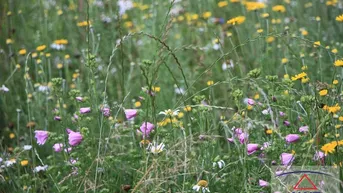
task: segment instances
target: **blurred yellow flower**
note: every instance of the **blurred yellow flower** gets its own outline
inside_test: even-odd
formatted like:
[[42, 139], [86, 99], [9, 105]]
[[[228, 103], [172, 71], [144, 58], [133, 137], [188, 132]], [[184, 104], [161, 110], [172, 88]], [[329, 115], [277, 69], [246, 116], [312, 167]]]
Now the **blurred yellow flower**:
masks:
[[335, 54], [339, 51], [335, 48], [330, 51]]
[[233, 18], [227, 21], [228, 24], [235, 25], [237, 24], [238, 25], [243, 23], [246, 19], [246, 17], [244, 16], [239, 16], [234, 18]]
[[322, 89], [324, 90], [319, 91], [319, 95], [322, 96], [326, 96], [328, 94], [328, 90], [326, 89]]
[[271, 43], [276, 39], [272, 36], [271, 36], [267, 38], [266, 41], [267, 43]]
[[247, 10], [250, 11], [254, 11], [256, 10], [265, 8], [267, 6], [263, 3], [261, 2], [257, 2], [247, 1], [249, 2], [245, 2], [244, 4]]
[[339, 83], [338, 80], [334, 80], [333, 83], [335, 85], [337, 85]]
[[343, 66], [343, 60], [337, 60], [334, 62], [334, 66], [341, 67]]
[[206, 13], [205, 11], [202, 15], [202, 17], [205, 19], [209, 19], [207, 18], [211, 17], [212, 13], [208, 11]]
[[15, 134], [14, 133], [10, 133], [9, 138], [11, 139], [15, 138]]
[[60, 8], [57, 12], [58, 15], [62, 15], [63, 13], [63, 12]]
[[29, 162], [28, 160], [23, 160], [20, 162], [21, 166], [27, 166]]
[[281, 63], [284, 64], [288, 63], [288, 59], [286, 58], [282, 58]]
[[68, 40], [64, 39], [58, 39], [60, 40], [55, 40], [54, 43], [60, 45], [64, 45], [68, 44]]
[[27, 51], [25, 50], [27, 49], [22, 49], [20, 50], [19, 51], [19, 55], [25, 55]]
[[261, 17], [266, 18], [270, 17], [269, 16], [269, 13], [263, 13], [262, 12]]
[[80, 21], [82, 22], [78, 22], [77, 25], [79, 27], [84, 27], [92, 24], [91, 23], [90, 21]]
[[136, 108], [141, 107], [141, 102], [140, 101], [136, 101], [134, 104], [134, 105]]
[[6, 44], [12, 44], [13, 42], [13, 40], [9, 38], [7, 39], [6, 40]]
[[275, 5], [277, 6], [273, 6], [272, 9], [273, 11], [278, 12], [282, 12], [282, 13], [286, 11], [286, 8], [282, 5]]
[[46, 49], [46, 45], [41, 45], [37, 47], [36, 50], [39, 51], [44, 51], [42, 50]]
[[317, 47], [321, 45], [320, 41], [316, 41], [315, 43], [314, 41], [314, 47]]
[[152, 89], [152, 91], [156, 92], [160, 92], [161, 88], [156, 86], [153, 86]]
[[340, 15], [336, 17], [336, 21], [341, 22], [343, 22], [343, 14], [341, 15]]
[[192, 110], [192, 107], [188, 105], [184, 107], [184, 111], [189, 112]]
[[298, 74], [293, 77], [291, 77], [292, 81], [294, 81], [305, 78], [307, 75], [305, 72], [301, 72], [303, 73]]
[[221, 1], [219, 2], [218, 3], [218, 7], [224, 7], [228, 5], [228, 2], [226, 1]]
[[209, 80], [208, 82], [207, 80], [207, 85], [210, 86], [214, 84], [214, 81], [213, 80]]

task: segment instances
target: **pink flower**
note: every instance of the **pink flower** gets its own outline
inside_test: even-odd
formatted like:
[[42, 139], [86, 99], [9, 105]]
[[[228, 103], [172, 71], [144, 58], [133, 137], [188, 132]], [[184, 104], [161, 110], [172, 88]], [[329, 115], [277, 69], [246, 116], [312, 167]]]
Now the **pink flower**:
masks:
[[285, 139], [287, 143], [292, 143], [298, 141], [300, 137], [299, 136], [298, 134], [290, 134], [286, 136]]
[[285, 116], [286, 114], [284, 112], [280, 111], [279, 114], [281, 117]]
[[262, 187], [270, 186], [268, 185], [270, 184], [266, 181], [260, 179], [259, 181], [259, 185]]
[[286, 120], [283, 122], [284, 125], [288, 127], [289, 125], [290, 127], [290, 122]]
[[102, 111], [104, 116], [107, 117], [111, 116], [110, 115], [110, 108], [106, 107], [102, 108], [101, 111]]
[[259, 144], [247, 144], [247, 151], [248, 155], [250, 155], [257, 151], [259, 148]]
[[148, 137], [151, 132], [154, 128], [154, 125], [152, 123], [148, 122], [143, 122], [139, 130], [137, 130], [137, 132], [142, 133], [143, 137]]
[[244, 104], [245, 102], [248, 106], [249, 105], [253, 106], [255, 103], [255, 101], [254, 100], [249, 98], [245, 98], [244, 100]]
[[235, 142], [234, 141], [234, 139], [232, 138], [227, 138], [227, 141], [231, 143]]
[[241, 128], [237, 128], [233, 131], [235, 131], [236, 136], [238, 136], [243, 133], [242, 129]]
[[323, 159], [325, 156], [325, 154], [321, 151], [316, 151], [316, 153], [314, 155], [313, 160], [317, 160], [316, 161]]
[[294, 155], [290, 153], [282, 153], [280, 157], [282, 164], [283, 165], [288, 166], [286, 165], [290, 165], [293, 161], [294, 159]]
[[125, 109], [124, 112], [126, 116], [127, 119], [129, 120], [137, 116], [138, 112], [136, 109]]
[[80, 113], [83, 114], [89, 113], [91, 110], [91, 108], [89, 107], [83, 107], [85, 108], [80, 108]]
[[238, 138], [239, 138], [240, 143], [242, 144], [246, 142], [248, 138], [248, 134], [244, 133], [241, 133]]
[[63, 150], [67, 153], [70, 153], [72, 151], [72, 147], [70, 147]]
[[307, 126], [303, 126], [299, 128], [299, 132], [308, 132], [309, 127]]
[[83, 100], [83, 98], [81, 97], [76, 97], [75, 99], [78, 101], [82, 102]]
[[37, 141], [37, 144], [42, 145], [44, 145], [48, 138], [48, 134], [49, 135], [47, 131], [41, 130], [36, 130], [35, 133], [35, 137]]
[[61, 121], [61, 117], [60, 116], [56, 116], [55, 115], [54, 120]]
[[67, 127], [68, 138], [69, 144], [72, 146], [76, 146], [81, 143], [81, 142], [83, 138], [80, 132], [75, 132], [71, 130], [68, 128]]
[[61, 143], [57, 143], [53, 145], [53, 148], [55, 152], [61, 152], [63, 147], [63, 144]]

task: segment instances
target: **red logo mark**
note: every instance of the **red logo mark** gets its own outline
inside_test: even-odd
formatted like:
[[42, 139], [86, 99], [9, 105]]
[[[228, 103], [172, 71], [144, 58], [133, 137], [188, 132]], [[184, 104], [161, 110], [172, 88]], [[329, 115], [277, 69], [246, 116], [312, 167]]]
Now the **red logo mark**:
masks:
[[[308, 176], [307, 174], [304, 174], [293, 188], [293, 190], [318, 190], [314, 183], [312, 181]], [[311, 186], [309, 187], [299, 187], [299, 185], [305, 180], [307, 180]]]

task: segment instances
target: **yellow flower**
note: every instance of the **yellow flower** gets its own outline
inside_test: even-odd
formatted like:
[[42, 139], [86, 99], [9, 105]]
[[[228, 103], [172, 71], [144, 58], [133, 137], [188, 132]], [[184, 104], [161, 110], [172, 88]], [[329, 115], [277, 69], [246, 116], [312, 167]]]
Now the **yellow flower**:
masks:
[[63, 64], [59, 63], [58, 65], [57, 63], [57, 68], [60, 69], [64, 68], [63, 67]]
[[289, 79], [289, 75], [288, 74], [284, 74], [284, 79]]
[[269, 17], [269, 13], [262, 13], [261, 16], [263, 18], [268, 18]]
[[238, 25], [242, 24], [246, 19], [246, 17], [244, 16], [239, 16], [234, 18], [233, 18], [227, 21], [228, 24], [235, 25], [237, 24]]
[[29, 162], [28, 160], [23, 160], [19, 163], [21, 163], [21, 166], [27, 166]]
[[19, 55], [25, 55], [27, 51], [25, 50], [27, 49], [22, 49], [20, 50], [19, 51]]
[[273, 6], [272, 9], [273, 11], [278, 12], [282, 12], [282, 13], [286, 11], [286, 8], [282, 5], [275, 5], [277, 6]]
[[161, 88], [159, 87], [157, 87], [153, 86], [152, 89], [152, 91], [156, 92], [160, 92]]
[[336, 60], [334, 64], [334, 66], [341, 67], [343, 66], [343, 60]]
[[333, 113], [333, 114], [338, 112], [339, 110], [340, 112], [341, 107], [337, 104], [334, 106], [329, 106], [325, 105], [323, 108], [323, 110], [325, 110], [329, 112], [329, 113]]
[[319, 47], [321, 45], [320, 41], [316, 41], [315, 43], [314, 41], [314, 47]]
[[266, 129], [265, 132], [267, 135], [271, 135], [273, 132], [273, 130], [271, 129]]
[[324, 89], [320, 91], [319, 94], [321, 96], [326, 96], [328, 94], [328, 90], [326, 89]]
[[333, 153], [334, 152], [337, 145], [336, 143], [328, 143], [321, 147], [321, 150], [324, 151], [324, 152], [327, 156], [328, 153]]
[[91, 23], [90, 21], [81, 21], [83, 22], [78, 22], [77, 25], [79, 27], [84, 27], [92, 24]]
[[340, 116], [339, 119], [339, 121], [343, 121], [343, 116]]
[[37, 47], [36, 50], [39, 51], [44, 51], [42, 50], [46, 49], [46, 45], [41, 45]]
[[51, 54], [50, 53], [46, 53], [45, 55], [47, 58], [51, 56]]
[[271, 36], [267, 38], [266, 41], [268, 43], [270, 43], [274, 41], [276, 39], [272, 36]]
[[254, 11], [256, 10], [265, 8], [266, 6], [264, 3], [260, 2], [245, 2], [244, 4], [247, 10], [250, 11]]
[[135, 107], [137, 108], [141, 106], [141, 102], [140, 101], [136, 101], [134, 104]]
[[10, 139], [14, 139], [15, 138], [15, 134], [14, 133], [10, 133], [9, 137]]
[[334, 80], [333, 83], [335, 85], [337, 85], [339, 83], [338, 80]]
[[70, 57], [69, 53], [68, 55], [67, 53], [64, 57], [65, 59], [69, 59]]
[[211, 17], [212, 13], [208, 11], [206, 13], [205, 11], [202, 15], [204, 19], [209, 19], [207, 18]]
[[342, 125], [335, 125], [335, 128], [338, 129], [342, 127]]
[[57, 12], [58, 15], [62, 15], [63, 13], [63, 12], [60, 8]]
[[331, 52], [335, 54], [339, 51], [335, 48], [336, 49], [332, 49]]
[[236, 3], [240, 2], [240, 0], [230, 0], [231, 3]]
[[316, 19], [316, 21], [320, 21], [322, 19], [318, 16], [314, 19]]
[[291, 77], [292, 81], [294, 81], [305, 78], [307, 75], [305, 72], [301, 72], [303, 73], [298, 74], [293, 77]]
[[21, 65], [20, 64], [16, 64], [16, 68], [19, 69], [21, 68]]
[[192, 107], [188, 105], [184, 107], [184, 111], [189, 112], [192, 110]]
[[249, 105], [247, 106], [247, 110], [252, 110], [253, 108], [253, 106]]
[[307, 36], [308, 35], [308, 31], [306, 30], [302, 30], [302, 34], [303, 36]]
[[208, 182], [205, 180], [200, 180], [197, 184], [198, 186], [203, 187], [207, 187], [208, 186]]
[[306, 78], [301, 79], [301, 81], [303, 84], [308, 83], [310, 79], [305, 77]]
[[184, 116], [184, 113], [183, 112], [179, 112], [177, 116], [178, 116], [179, 120], [180, 119]]
[[288, 60], [287, 58], [282, 58], [281, 62], [283, 63], [281, 64], [285, 64], [289, 61]]
[[254, 96], [255, 101], [256, 100], [260, 98], [259, 94], [257, 92]]
[[68, 40], [64, 39], [58, 39], [60, 40], [55, 40], [54, 43], [60, 45], [64, 45], [68, 44]]
[[13, 40], [11, 39], [6, 39], [6, 44], [12, 44], [13, 42]]
[[259, 29], [258, 28], [257, 33], [263, 33], [263, 29]]
[[303, 70], [303, 71], [308, 69], [308, 66], [304, 65], [304, 67], [303, 65], [301, 69]]
[[228, 5], [228, 2], [226, 1], [221, 1], [219, 2], [218, 3], [218, 7], [224, 7]]
[[343, 14], [341, 15], [340, 15], [336, 17], [336, 21], [341, 22], [343, 22]]
[[208, 82], [207, 80], [207, 85], [210, 86], [214, 84], [214, 81], [210, 80]]

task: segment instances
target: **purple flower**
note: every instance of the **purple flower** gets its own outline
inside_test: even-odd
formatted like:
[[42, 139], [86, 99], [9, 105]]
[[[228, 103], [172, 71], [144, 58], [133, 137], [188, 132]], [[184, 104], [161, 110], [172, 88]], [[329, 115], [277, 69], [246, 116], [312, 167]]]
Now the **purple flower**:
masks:
[[55, 152], [61, 152], [63, 147], [63, 144], [61, 143], [57, 143], [53, 145], [53, 148]]
[[55, 115], [54, 120], [61, 121], [61, 117], [60, 116], [56, 116]]
[[286, 136], [285, 139], [287, 143], [292, 143], [298, 141], [300, 138], [298, 134], [290, 134]]
[[248, 134], [245, 133], [241, 133], [243, 134], [240, 134], [238, 138], [239, 138], [240, 143], [242, 144], [246, 142], [248, 138]]
[[68, 138], [69, 144], [72, 146], [76, 146], [81, 143], [81, 142], [83, 138], [80, 132], [75, 132], [71, 130], [68, 128], [67, 127]]
[[290, 122], [286, 120], [283, 122], [284, 125], [288, 127], [289, 125], [290, 127]]
[[89, 107], [83, 107], [85, 108], [80, 108], [80, 113], [83, 114], [89, 113], [91, 110], [91, 108]]
[[235, 131], [236, 136], [238, 136], [243, 133], [243, 132], [241, 128], [236, 128]]
[[248, 155], [250, 155], [257, 151], [259, 148], [259, 144], [247, 144], [247, 151]]
[[285, 116], [286, 114], [284, 112], [280, 111], [279, 114], [281, 117]]
[[299, 128], [299, 132], [308, 132], [309, 127], [307, 126], [303, 126]]
[[41, 130], [36, 130], [35, 133], [35, 137], [37, 141], [37, 144], [42, 145], [44, 145], [48, 138], [48, 134], [49, 135], [47, 131]]
[[144, 136], [142, 137], [148, 137], [151, 132], [154, 128], [155, 127], [152, 123], [148, 122], [143, 122], [142, 125], [141, 125], [139, 130], [136, 131], [140, 133]]
[[67, 153], [70, 153], [72, 149], [72, 147], [70, 147], [63, 150]]
[[231, 143], [235, 142], [234, 141], [234, 139], [232, 138], [227, 138], [227, 141]]
[[110, 108], [106, 107], [102, 108], [101, 111], [102, 111], [104, 116], [107, 117], [111, 116], [110, 115]]
[[245, 104], [253, 106], [255, 103], [255, 101], [254, 100], [249, 98], [245, 98], [244, 101]]
[[286, 166], [291, 164], [294, 160], [294, 155], [290, 153], [282, 153], [280, 157], [282, 165], [285, 165]]
[[259, 185], [262, 187], [266, 187], [269, 186], [269, 183], [266, 181], [260, 179], [259, 181]]
[[316, 151], [314, 155], [313, 160], [317, 161], [322, 159], [326, 156], [325, 155], [322, 151]]
[[83, 100], [83, 98], [81, 97], [76, 97], [75, 99], [78, 101], [82, 102]]
[[261, 150], [267, 149], [271, 144], [270, 142], [264, 142], [262, 148], [261, 146]]
[[124, 112], [127, 119], [129, 120], [137, 116], [138, 112], [136, 109], [125, 109]]

